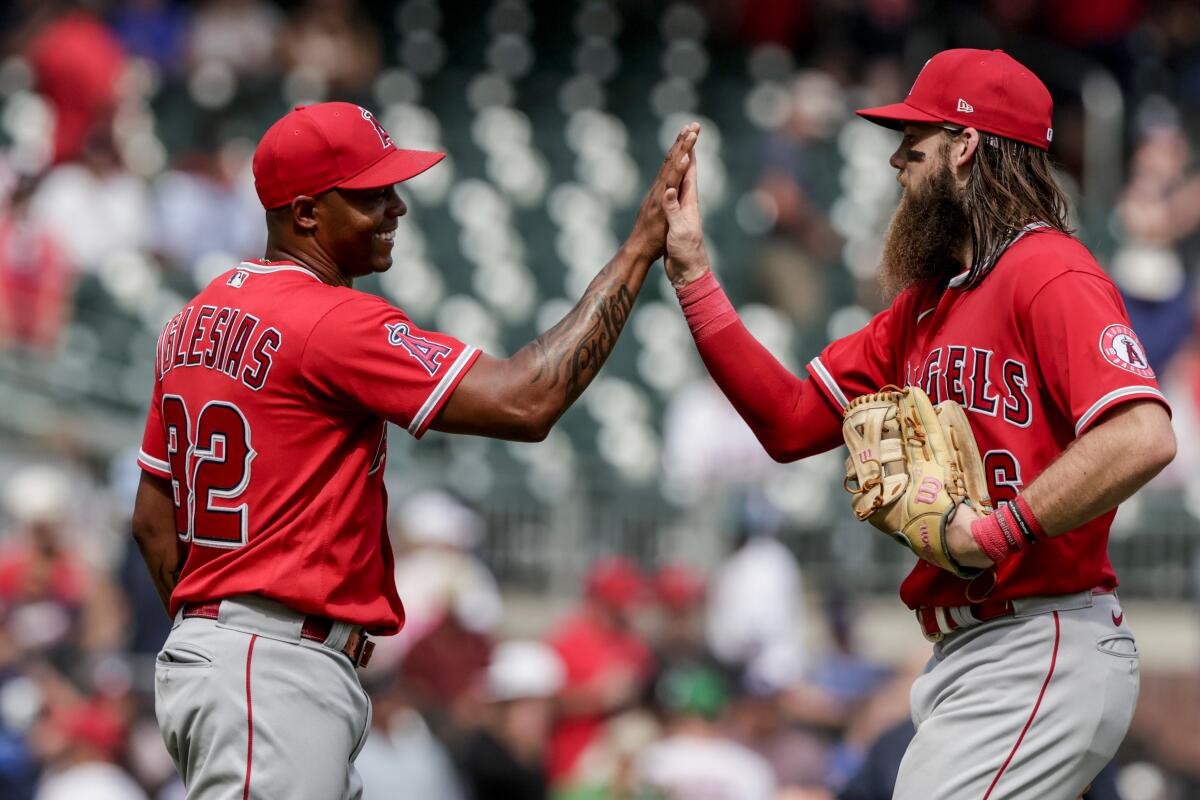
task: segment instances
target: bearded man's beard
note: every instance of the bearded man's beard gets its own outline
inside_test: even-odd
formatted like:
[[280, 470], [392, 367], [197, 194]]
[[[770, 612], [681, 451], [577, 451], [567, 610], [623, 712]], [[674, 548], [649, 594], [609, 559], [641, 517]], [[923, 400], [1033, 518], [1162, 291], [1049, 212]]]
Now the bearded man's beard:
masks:
[[967, 267], [960, 260], [961, 247], [970, 235], [970, 219], [948, 163], [944, 161], [942, 168], [932, 173], [926, 186], [917, 190], [906, 189], [889, 225], [884, 244], [880, 280], [884, 295], [889, 301], [908, 288], [917, 285], [942, 285]]

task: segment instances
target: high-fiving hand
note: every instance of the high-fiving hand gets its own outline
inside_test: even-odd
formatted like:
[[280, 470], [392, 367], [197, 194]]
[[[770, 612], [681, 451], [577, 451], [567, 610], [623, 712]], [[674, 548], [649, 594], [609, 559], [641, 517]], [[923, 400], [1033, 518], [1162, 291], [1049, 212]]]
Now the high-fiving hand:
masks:
[[667, 226], [665, 267], [668, 278], [677, 290], [702, 277], [710, 268], [704, 242], [698, 194], [696, 155], [693, 151], [679, 189], [670, 186], [664, 191], [662, 204], [666, 212]]
[[699, 123], [692, 122], [682, 128], [665, 157], [653, 183], [639, 208], [631, 239], [640, 250], [655, 259], [663, 255], [667, 230], [667, 222], [663, 205], [664, 191], [668, 188], [677, 189], [688, 167], [694, 159], [693, 149], [700, 131]]

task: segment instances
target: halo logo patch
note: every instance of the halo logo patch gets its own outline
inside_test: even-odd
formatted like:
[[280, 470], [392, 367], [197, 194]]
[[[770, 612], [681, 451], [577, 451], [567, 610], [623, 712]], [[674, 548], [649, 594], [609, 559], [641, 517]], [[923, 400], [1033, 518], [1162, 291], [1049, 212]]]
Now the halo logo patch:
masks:
[[1113, 365], [1144, 378], [1155, 378], [1155, 373], [1149, 364], [1142, 346], [1133, 330], [1125, 324], [1113, 324], [1104, 329], [1100, 338], [1100, 349], [1106, 360]]

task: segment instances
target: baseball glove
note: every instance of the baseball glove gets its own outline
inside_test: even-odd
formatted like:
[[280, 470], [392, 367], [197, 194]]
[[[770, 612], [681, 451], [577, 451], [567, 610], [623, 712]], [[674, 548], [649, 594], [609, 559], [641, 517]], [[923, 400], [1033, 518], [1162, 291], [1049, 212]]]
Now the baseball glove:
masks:
[[981, 459], [964, 410], [954, 401], [944, 401], [935, 407], [922, 389], [886, 387], [883, 391], [858, 397], [846, 407], [842, 431], [850, 454], [846, 461], [845, 489], [854, 495], [852, 506], [857, 519], [868, 521], [922, 558], [966, 580], [977, 576], [982, 570], [964, 567], [951, 556], [946, 543], [946, 528], [961, 503], [968, 503], [981, 515], [992, 511]]

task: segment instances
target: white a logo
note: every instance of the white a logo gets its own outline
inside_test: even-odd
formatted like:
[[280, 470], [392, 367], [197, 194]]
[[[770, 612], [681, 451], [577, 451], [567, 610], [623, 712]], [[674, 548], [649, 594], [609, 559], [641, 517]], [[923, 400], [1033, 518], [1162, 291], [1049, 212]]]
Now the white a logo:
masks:
[[227, 285], [236, 288], [241, 288], [249, 276], [247, 271], [238, 269], [228, 280]]
[[361, 117], [372, 126], [380, 140], [383, 149], [394, 147], [394, 143], [388, 132], [387, 132], [370, 111], [360, 106]]
[[972, 105], [967, 102], [963, 99], [959, 97], [957, 105], [957, 111], [963, 113], [973, 113], [974, 110]]
[[1047, 142], [1048, 142], [1052, 141], [1053, 135], [1053, 129], [1048, 127], [1046, 135]]

